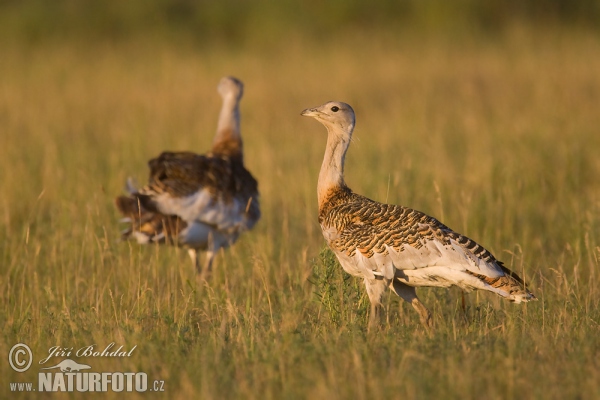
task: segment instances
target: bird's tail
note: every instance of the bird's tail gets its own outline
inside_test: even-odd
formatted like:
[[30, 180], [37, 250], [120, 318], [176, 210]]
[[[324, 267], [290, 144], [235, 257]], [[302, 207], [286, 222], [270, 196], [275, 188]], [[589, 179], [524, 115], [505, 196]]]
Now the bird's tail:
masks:
[[135, 192], [127, 196], [120, 196], [115, 199], [115, 203], [117, 208], [124, 217], [121, 222], [129, 224], [128, 228], [124, 229], [121, 233], [123, 239], [127, 239], [132, 236], [140, 243], [144, 244], [151, 242], [161, 243], [168, 242], [173, 244], [177, 243], [177, 237], [180, 231], [187, 227], [187, 223], [176, 216], [170, 215], [165, 215], [157, 211], [152, 205], [148, 196]]
[[483, 280], [489, 285], [502, 292], [502, 295], [510, 301], [516, 303], [526, 302], [536, 300], [537, 298], [528, 288], [524, 281], [514, 272], [507, 268], [500, 262], [497, 262], [504, 272], [503, 276], [492, 278], [481, 275], [478, 277]]

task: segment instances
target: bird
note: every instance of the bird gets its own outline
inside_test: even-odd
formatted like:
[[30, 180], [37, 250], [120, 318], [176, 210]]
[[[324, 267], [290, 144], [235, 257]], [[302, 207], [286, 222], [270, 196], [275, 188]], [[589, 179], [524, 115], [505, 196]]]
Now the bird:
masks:
[[325, 240], [347, 273], [363, 279], [371, 305], [369, 319], [369, 327], [375, 324], [381, 307], [382, 297], [387, 288], [412, 305], [426, 329], [430, 331], [433, 327], [432, 315], [417, 296], [416, 287], [447, 287], [456, 286], [468, 292], [472, 290], [484, 290], [492, 292], [515, 303], [527, 302], [536, 299], [523, 280], [499, 261], [487, 250], [473, 240], [451, 229], [435, 218], [417, 210], [397, 205], [380, 203], [353, 192], [346, 184], [344, 178], [344, 163], [355, 126], [355, 113], [351, 106], [342, 102], [330, 101], [320, 106], [303, 110], [300, 115], [314, 118], [326, 127], [328, 133], [326, 149], [318, 179], [317, 191], [319, 212], [318, 218]]
[[[124, 240], [133, 236], [140, 244], [153, 243], [162, 243], [186, 247], [199, 276], [206, 279], [210, 276], [214, 258], [219, 249], [230, 247], [242, 233], [253, 228], [261, 216], [257, 181], [244, 165], [239, 106], [244, 86], [239, 79], [230, 76], [221, 78], [217, 89], [223, 101], [211, 150], [202, 156], [188, 151], [176, 152], [166, 151], [147, 162], [150, 170], [148, 184], [138, 189], [132, 178], [126, 183], [127, 196], [118, 196], [115, 201], [117, 209], [124, 215], [123, 221], [131, 225], [121, 233]], [[207, 252], [205, 262], [200, 264], [199, 251]]]

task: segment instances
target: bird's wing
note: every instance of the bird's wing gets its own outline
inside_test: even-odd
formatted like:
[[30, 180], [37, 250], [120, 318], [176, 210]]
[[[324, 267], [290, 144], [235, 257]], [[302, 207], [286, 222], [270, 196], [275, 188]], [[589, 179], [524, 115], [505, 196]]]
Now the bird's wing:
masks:
[[404, 270], [438, 266], [469, 271], [476, 274], [494, 278], [504, 275], [502, 266], [491, 253], [471, 239], [455, 232], [434, 218], [415, 210], [399, 206], [379, 203], [355, 194], [355, 199], [332, 208], [329, 212], [329, 220], [322, 221], [325, 237], [329, 236], [328, 242], [341, 259], [354, 264], [357, 269], [371, 271], [374, 276], [378, 275], [390, 278], [394, 276], [394, 269]]
[[245, 168], [240, 160], [222, 156], [200, 155], [189, 152], [163, 152], [160, 156], [149, 161], [150, 173], [149, 183], [139, 192], [150, 197], [152, 203], [160, 213], [167, 215], [175, 215], [188, 222], [196, 221], [215, 226], [219, 229], [223, 229], [244, 227], [249, 229], [259, 217], [257, 182]]

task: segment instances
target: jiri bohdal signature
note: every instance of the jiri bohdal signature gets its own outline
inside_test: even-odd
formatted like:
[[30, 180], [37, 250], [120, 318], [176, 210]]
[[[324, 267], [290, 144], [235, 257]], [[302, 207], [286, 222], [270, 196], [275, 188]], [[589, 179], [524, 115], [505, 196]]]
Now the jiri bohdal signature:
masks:
[[[116, 345], [113, 341], [100, 351], [95, 343], [94, 344], [82, 347], [75, 351], [75, 356], [80, 357], [130, 357], [137, 345], [134, 345], [128, 352], [121, 344], [117, 349], [113, 350]], [[39, 361], [39, 364], [43, 364], [50, 360], [53, 357], [71, 357], [75, 348], [71, 347], [54, 346], [49, 349], [49, 356]]]

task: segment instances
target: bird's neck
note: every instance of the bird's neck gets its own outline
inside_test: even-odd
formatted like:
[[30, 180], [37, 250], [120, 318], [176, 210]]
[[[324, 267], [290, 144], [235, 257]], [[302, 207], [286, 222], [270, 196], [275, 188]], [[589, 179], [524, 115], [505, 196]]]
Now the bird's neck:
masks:
[[317, 190], [319, 205], [320, 209], [333, 193], [337, 192], [338, 189], [346, 187], [344, 180], [344, 165], [346, 153], [350, 143], [350, 135], [337, 131], [338, 128], [330, 128], [328, 131], [328, 137], [326, 149], [319, 176]]
[[241, 157], [242, 153], [242, 141], [240, 131], [240, 117], [238, 100], [233, 96], [226, 96], [223, 100], [223, 105], [219, 117], [217, 129], [213, 142], [212, 153], [230, 156], [237, 156]]

